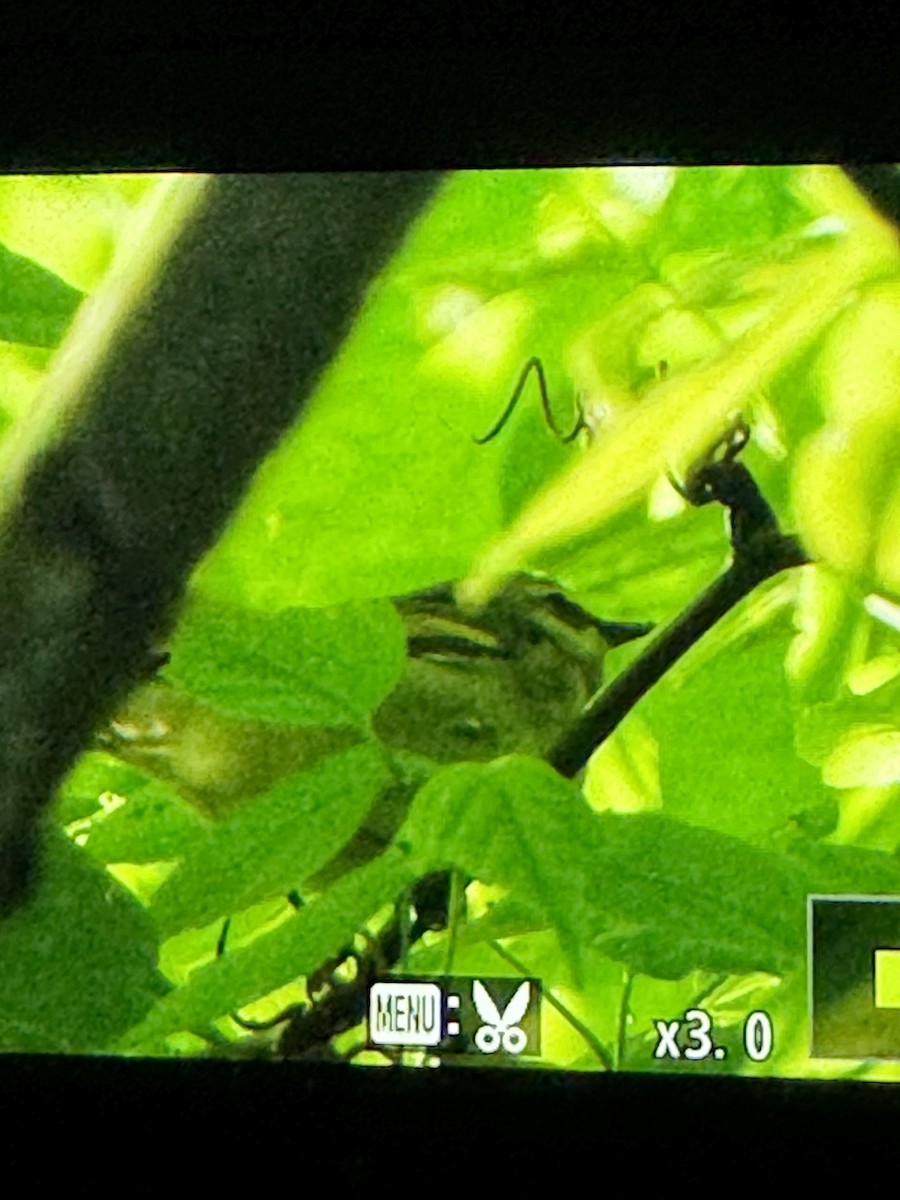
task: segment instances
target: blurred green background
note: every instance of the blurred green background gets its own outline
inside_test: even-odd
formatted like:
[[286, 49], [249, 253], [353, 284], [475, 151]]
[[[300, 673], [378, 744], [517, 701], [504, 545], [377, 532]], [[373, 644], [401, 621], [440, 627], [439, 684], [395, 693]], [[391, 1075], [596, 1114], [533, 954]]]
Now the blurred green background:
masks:
[[[120, 920], [114, 936], [131, 949], [141, 925], [145, 968], [119, 977], [115, 961], [98, 962], [96, 987], [127, 999], [102, 1020], [84, 1000], [84, 981], [48, 969], [44, 993], [72, 1010], [78, 1037], [49, 1028], [14, 982], [0, 988], [0, 1047], [102, 1049], [130, 1030], [130, 1052], [196, 1053], [243, 1034], [225, 1014], [245, 1004], [257, 1017], [305, 995], [301, 977], [393, 899], [412, 871], [452, 865], [490, 885], [457, 939], [455, 973], [505, 972], [496, 944], [528, 966], [625, 1069], [665, 1069], [652, 1056], [652, 1021], [698, 1002], [715, 1014], [729, 1058], [689, 1068], [762, 1074], [898, 1076], [895, 1067], [808, 1061], [804, 897], [809, 890], [900, 891], [900, 643], [900, 263], [894, 234], [836, 167], [653, 167], [453, 173], [367, 296], [345, 345], [322, 379], [305, 417], [264, 464], [222, 539], [194, 573], [191, 604], [172, 646], [179, 687], [233, 720], [336, 724], [369, 715], [397, 681], [403, 641], [384, 598], [469, 574], [492, 545], [520, 565], [549, 572], [586, 607], [608, 619], [670, 621], [727, 563], [721, 510], [687, 508], [665, 477], [691, 465], [672, 451], [713, 439], [725, 412], [743, 412], [754, 434], [744, 458], [785, 529], [797, 533], [816, 563], [766, 584], [687, 655], [592, 759], [581, 796], [537, 764], [445, 768], [418, 796], [408, 822], [410, 859], [366, 865], [299, 915], [282, 900], [294, 881], [341, 848], [385, 778], [372, 747], [351, 748], [212, 826], [184, 804], [177, 787], [95, 752], [84, 755], [63, 790], [56, 815], [87, 874], [61, 872], [79, 922], [83, 886], [123, 888], [137, 925]], [[39, 404], [43, 378], [80, 305], [99, 287], [115, 255], [128, 255], [166, 178], [127, 176], [0, 179], [0, 414], [4, 435]], [[563, 446], [546, 425], [533, 379], [503, 433], [484, 447], [473, 440], [493, 426], [529, 357], [542, 359], [558, 424], [567, 429], [579, 404], [590, 430]], [[543, 1047], [548, 1065], [597, 1068], [599, 1056], [573, 1023], [549, 1009]], [[757, 1006], [772, 1014], [776, 1049], [765, 1064], [740, 1052], [741, 1020]], [[441, 970], [447, 938], [416, 947], [408, 969]], [[314, 645], [328, 645], [317, 668], [286, 680], [274, 666], [306, 661]], [[236, 913], [228, 956], [214, 958], [223, 919]], [[613, 674], [640, 650], [635, 645], [609, 656]], [[14, 933], [0, 927], [0, 957], [13, 954]], [[211, 733], [188, 751], [213, 760]], [[520, 860], [522, 840], [534, 849], [530, 874]], [[452, 829], [440, 814], [465, 814]]]

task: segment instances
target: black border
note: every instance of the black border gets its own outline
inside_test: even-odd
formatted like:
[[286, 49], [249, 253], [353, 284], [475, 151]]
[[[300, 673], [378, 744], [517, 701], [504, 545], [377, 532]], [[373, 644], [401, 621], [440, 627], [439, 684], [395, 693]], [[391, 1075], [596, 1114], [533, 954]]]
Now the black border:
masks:
[[[861, 165], [900, 159], [894, 55], [877, 21], [872, 44], [861, 49], [832, 26], [828, 53], [784, 42], [776, 32], [751, 54], [733, 34], [700, 51], [655, 24], [636, 42], [627, 32], [591, 48], [460, 48], [459, 41], [423, 52], [415, 27], [395, 22], [383, 46], [342, 47], [267, 30], [248, 39], [219, 32], [212, 13], [208, 23], [166, 38], [135, 26], [104, 43], [98, 23], [34, 28], [19, 46], [0, 46], [0, 163], [6, 171], [132, 169], [232, 170], [505, 167], [655, 161], [698, 163], [851, 160]], [[755, 1081], [697, 1076], [577, 1076], [539, 1071], [384, 1071], [294, 1064], [168, 1062], [0, 1057], [0, 1107], [6, 1168], [39, 1166], [42, 1144], [74, 1172], [112, 1152], [131, 1163], [125, 1186], [172, 1183], [175, 1168], [206, 1178], [246, 1176], [258, 1189], [270, 1175], [322, 1193], [348, 1182], [427, 1190], [430, 1183], [480, 1189], [488, 1181], [569, 1187], [573, 1169], [594, 1168], [598, 1191], [623, 1172], [631, 1187], [686, 1178], [719, 1190], [748, 1174], [754, 1185], [790, 1180], [798, 1169], [880, 1162], [900, 1125], [900, 1088], [865, 1083]]]
[[[698, 49], [692, 41], [672, 43], [671, 21], [635, 42], [622, 33], [603, 46], [489, 47], [315, 44], [293, 51], [287, 36], [277, 51], [259, 45], [279, 41], [274, 35], [229, 40], [217, 51], [183, 38], [110, 37], [111, 50], [82, 31], [80, 42], [44, 31], [44, 48], [33, 34], [18, 51], [0, 42], [0, 163], [6, 171], [144, 169], [243, 170], [356, 170], [531, 166], [656, 161], [691, 163], [834, 161], [886, 162], [899, 156], [893, 116], [900, 100], [890, 43], [876, 39], [860, 49], [848, 41], [826, 53], [771, 37], [751, 51], [732, 37]], [[122, 51], [136, 41], [143, 48]]]
[[117, 1147], [132, 1165], [127, 1187], [141, 1189], [149, 1179], [198, 1172], [211, 1184], [245, 1171], [261, 1185], [268, 1176], [287, 1177], [297, 1189], [323, 1191], [345, 1182], [412, 1188], [427, 1198], [432, 1187], [459, 1186], [467, 1191], [495, 1182], [561, 1189], [586, 1167], [600, 1191], [621, 1178], [636, 1188], [685, 1180], [723, 1189], [751, 1172], [754, 1188], [792, 1180], [798, 1169], [830, 1172], [845, 1164], [869, 1171], [896, 1142], [898, 1103], [896, 1085], [704, 1077], [691, 1069], [676, 1075], [583, 1075], [535, 1070], [404, 1070], [282, 1063], [181, 1062], [12, 1056], [0, 1060], [5, 1170], [36, 1167], [36, 1142], [73, 1164], [105, 1161]]

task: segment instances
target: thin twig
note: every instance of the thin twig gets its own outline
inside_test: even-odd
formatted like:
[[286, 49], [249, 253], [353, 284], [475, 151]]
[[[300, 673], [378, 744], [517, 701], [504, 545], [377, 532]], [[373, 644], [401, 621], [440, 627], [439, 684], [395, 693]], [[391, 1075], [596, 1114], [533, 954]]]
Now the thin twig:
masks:
[[451, 875], [451, 881], [448, 911], [448, 939], [447, 956], [445, 964], [445, 976], [451, 976], [456, 952], [460, 920], [465, 900], [465, 884], [462, 874], [459, 870], [452, 870]]

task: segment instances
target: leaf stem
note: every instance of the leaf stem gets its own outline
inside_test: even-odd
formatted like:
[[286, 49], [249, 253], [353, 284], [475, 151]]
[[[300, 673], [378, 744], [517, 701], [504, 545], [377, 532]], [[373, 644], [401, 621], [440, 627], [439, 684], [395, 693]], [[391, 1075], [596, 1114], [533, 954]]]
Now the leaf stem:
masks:
[[628, 1019], [630, 1015], [630, 1004], [635, 974], [627, 966], [624, 972], [624, 982], [622, 994], [620, 1000], [617, 1041], [616, 1049], [615, 1070], [621, 1070], [625, 1054], [628, 1029]]
[[445, 965], [445, 976], [451, 976], [456, 953], [459, 927], [465, 900], [465, 881], [461, 871], [455, 869], [451, 873], [450, 891], [448, 909], [449, 926], [447, 954]]

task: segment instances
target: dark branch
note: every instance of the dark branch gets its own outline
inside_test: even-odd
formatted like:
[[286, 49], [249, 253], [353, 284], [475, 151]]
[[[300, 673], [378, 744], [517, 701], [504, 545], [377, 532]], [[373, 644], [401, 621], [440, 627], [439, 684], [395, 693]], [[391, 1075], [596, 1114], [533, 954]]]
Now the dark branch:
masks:
[[661, 633], [633, 663], [591, 702], [580, 719], [549, 753], [548, 760], [555, 769], [567, 777], [573, 776], [584, 767], [595, 750], [608, 738], [634, 706], [690, 648], [730, 610], [764, 581], [788, 568], [803, 565], [808, 559], [794, 538], [780, 537], [772, 542], [768, 554], [755, 560], [737, 560], [692, 605]]
[[733, 563], [705, 592], [651, 642], [643, 653], [588, 705], [579, 721], [552, 747], [547, 759], [559, 773], [570, 778], [584, 768], [594, 751], [610, 736], [634, 706], [709, 629], [764, 581], [789, 568], [805, 564], [810, 561], [795, 538], [780, 533], [774, 514], [746, 468], [733, 459], [747, 441], [745, 435], [735, 442], [729, 440], [743, 429], [739, 424], [730, 434], [724, 460], [703, 462], [679, 490], [695, 506], [717, 501], [729, 509]]

